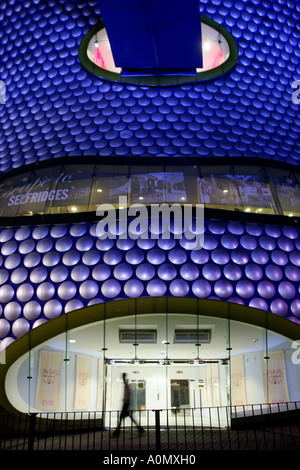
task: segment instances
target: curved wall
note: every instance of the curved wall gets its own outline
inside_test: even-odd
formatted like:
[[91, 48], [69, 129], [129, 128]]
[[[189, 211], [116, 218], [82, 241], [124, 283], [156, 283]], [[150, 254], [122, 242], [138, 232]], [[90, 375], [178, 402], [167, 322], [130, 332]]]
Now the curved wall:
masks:
[[98, 240], [96, 233], [97, 223], [85, 223], [6, 228], [0, 232], [1, 255], [0, 282], [0, 298], [1, 306], [0, 329], [1, 347], [5, 347], [31, 329], [51, 319], [82, 307], [118, 299], [165, 296], [225, 300], [264, 310], [299, 323], [300, 315], [299, 287], [300, 273], [299, 230], [293, 227], [282, 227], [234, 222], [205, 221], [204, 249], [193, 251], [186, 250], [185, 240], [121, 239]]

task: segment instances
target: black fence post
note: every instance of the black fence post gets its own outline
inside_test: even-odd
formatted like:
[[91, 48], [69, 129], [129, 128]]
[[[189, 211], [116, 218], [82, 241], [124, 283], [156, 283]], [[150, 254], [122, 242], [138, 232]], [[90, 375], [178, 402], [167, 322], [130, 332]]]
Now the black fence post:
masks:
[[157, 450], [161, 450], [161, 444], [160, 427], [160, 414], [161, 410], [157, 410], [159, 409], [153, 411], [155, 411], [155, 426], [156, 444], [156, 448]]
[[37, 413], [30, 413], [30, 420], [29, 433], [28, 450], [32, 451], [33, 450], [34, 440], [35, 435], [36, 419]]

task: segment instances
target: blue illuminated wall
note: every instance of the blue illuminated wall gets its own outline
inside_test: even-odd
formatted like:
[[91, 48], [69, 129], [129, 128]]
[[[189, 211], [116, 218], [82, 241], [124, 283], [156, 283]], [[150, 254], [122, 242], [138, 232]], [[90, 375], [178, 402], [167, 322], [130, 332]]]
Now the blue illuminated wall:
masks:
[[260, 225], [212, 221], [205, 224], [204, 249], [193, 251], [186, 250], [184, 240], [131, 240], [113, 239], [99, 240], [96, 234], [96, 224], [83, 224], [11, 228], [4, 229], [0, 234], [1, 257], [0, 278], [0, 337], [6, 345], [40, 323], [85, 306], [112, 300], [148, 296], [188, 296], [234, 302], [268, 311], [296, 322], [300, 320], [300, 245], [299, 230], [290, 227], [258, 226]]
[[[202, 0], [199, 4], [201, 14], [223, 25], [236, 40], [239, 51], [238, 63], [228, 76], [192, 85], [155, 88], [114, 83], [91, 76], [81, 67], [78, 57], [78, 47], [84, 35], [99, 21], [100, 15], [96, 0], [67, 1], [51, 0], [0, 0], [0, 78], [6, 86], [6, 104], [0, 104], [0, 172], [49, 159], [89, 155], [102, 156], [131, 156], [152, 157], [213, 156], [263, 157], [298, 165], [300, 154], [299, 127], [299, 105], [292, 103], [292, 82], [300, 79], [299, 60], [300, 52], [299, 43], [300, 5], [295, 1]], [[91, 224], [11, 228], [2, 228], [0, 232], [0, 337], [5, 345], [41, 322], [92, 303], [129, 297], [165, 295], [192, 296], [237, 302], [267, 310], [296, 322], [300, 317], [299, 283], [300, 253], [299, 230], [293, 228], [206, 221], [206, 237], [204, 249], [197, 253], [186, 251], [178, 239], [175, 246], [160, 246], [158, 241], [152, 246], [139, 242], [114, 242], [112, 247], [100, 243]]]
[[292, 81], [300, 79], [299, 62], [299, 2], [289, 1], [204, 0], [199, 3], [200, 13], [223, 25], [236, 40], [239, 51], [239, 59], [235, 69], [226, 77], [210, 82], [178, 87], [153, 89], [104, 81], [88, 75], [79, 63], [78, 48], [82, 38], [99, 20], [99, 11], [96, 0], [66, 1], [27, 0], [23, 2], [0, 0], [0, 79], [5, 82], [7, 90], [7, 104], [0, 106], [0, 172], [29, 163], [62, 156], [84, 155], [187, 156], [259, 156], [298, 164], [300, 155], [299, 140], [299, 106], [292, 103]]

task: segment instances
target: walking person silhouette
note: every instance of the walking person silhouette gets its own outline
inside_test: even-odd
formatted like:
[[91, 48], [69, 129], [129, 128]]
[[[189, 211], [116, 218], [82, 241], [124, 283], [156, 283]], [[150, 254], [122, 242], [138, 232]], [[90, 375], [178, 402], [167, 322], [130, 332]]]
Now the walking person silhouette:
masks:
[[133, 417], [132, 414], [129, 409], [130, 405], [130, 390], [126, 377], [126, 373], [123, 373], [122, 376], [124, 384], [124, 390], [123, 405], [120, 416], [119, 422], [116, 429], [112, 435], [117, 438], [120, 434], [120, 430], [122, 421], [126, 419], [125, 418], [129, 416], [133, 422], [137, 427], [140, 434], [142, 434], [144, 431], [143, 427], [139, 425]]

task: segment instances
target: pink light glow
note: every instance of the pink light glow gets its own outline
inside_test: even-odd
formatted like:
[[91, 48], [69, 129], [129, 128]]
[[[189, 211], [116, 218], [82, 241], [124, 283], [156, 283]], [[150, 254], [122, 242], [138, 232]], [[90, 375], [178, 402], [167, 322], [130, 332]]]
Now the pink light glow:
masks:
[[214, 63], [212, 68], [215, 68], [222, 64], [224, 61], [224, 56], [221, 50], [222, 49], [220, 49], [217, 57]]
[[215, 41], [209, 41], [209, 48], [206, 50], [204, 46], [203, 51], [203, 69], [206, 70], [210, 70], [215, 68], [223, 63], [224, 63], [224, 57], [223, 53], [221, 49]]
[[100, 53], [99, 48], [96, 48], [94, 53], [93, 55], [93, 59], [92, 59], [95, 64], [104, 69], [105, 68], [104, 61]]

